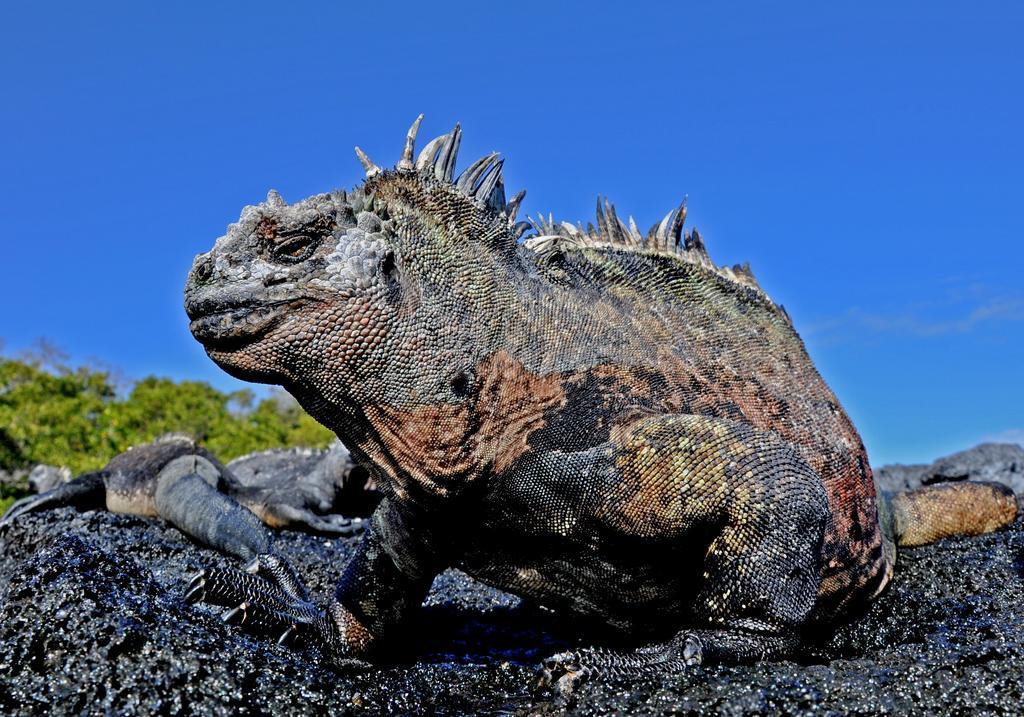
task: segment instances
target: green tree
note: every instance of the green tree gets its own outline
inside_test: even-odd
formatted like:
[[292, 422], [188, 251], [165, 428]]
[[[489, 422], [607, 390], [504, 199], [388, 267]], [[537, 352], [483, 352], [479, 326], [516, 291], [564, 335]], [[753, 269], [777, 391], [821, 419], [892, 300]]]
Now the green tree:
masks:
[[116, 397], [105, 373], [83, 368], [53, 372], [27, 362], [3, 359], [0, 363], [0, 430], [12, 445], [11, 465], [1, 467], [21, 467], [36, 463], [48, 463], [67, 466], [77, 473], [103, 465], [108, 448], [103, 433], [104, 413], [109, 402]]
[[22, 360], [0, 357], [0, 469], [24, 468], [39, 463], [67, 466], [76, 474], [101, 467], [115, 455], [133, 445], [150, 441], [164, 433], [177, 432], [193, 436], [225, 462], [247, 452], [277, 447], [304, 446], [325, 447], [334, 435], [307, 415], [285, 392], [279, 392], [253, 406], [251, 391], [222, 392], [203, 382], [147, 377], [133, 384], [127, 396], [119, 397], [109, 372], [86, 367], [68, 368], [52, 349], [44, 360], [32, 357]]

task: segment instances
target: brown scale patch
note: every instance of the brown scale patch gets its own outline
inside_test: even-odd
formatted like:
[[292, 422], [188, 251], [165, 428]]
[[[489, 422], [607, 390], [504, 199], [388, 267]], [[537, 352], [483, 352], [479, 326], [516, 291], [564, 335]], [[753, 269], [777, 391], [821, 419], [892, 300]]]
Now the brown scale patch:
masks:
[[551, 409], [564, 404], [565, 396], [561, 378], [557, 375], [539, 376], [526, 370], [523, 364], [502, 351], [497, 353], [478, 367], [477, 375], [482, 384], [477, 397], [477, 410], [480, 420], [478, 458], [483, 465], [489, 463], [495, 473], [501, 474], [531, 449], [527, 440], [531, 434], [545, 425], [545, 413]]
[[333, 620], [339, 631], [344, 645], [352, 656], [359, 656], [364, 655], [372, 649], [376, 641], [375, 636], [354, 614], [339, 602], [332, 601], [328, 608], [329, 616]]
[[390, 465], [400, 482], [412, 481], [423, 486], [432, 486], [435, 492], [446, 492], [451, 479], [469, 474], [472, 466], [476, 442], [469, 408], [462, 405], [439, 404], [407, 408], [383, 405], [364, 407], [366, 414], [377, 433], [388, 460], [380, 461], [380, 456], [371, 451], [371, 457], [383, 465]]
[[822, 577], [819, 592], [822, 610], [841, 612], [845, 606], [861, 600], [865, 592], [878, 593], [889, 580], [885, 576], [879, 585], [878, 575], [891, 576], [893, 556], [883, 545], [884, 538], [879, 521], [876, 491], [863, 448], [858, 445], [859, 450], [845, 454], [835, 451], [823, 453], [811, 464], [823, 478], [832, 519], [826, 530], [822, 550], [823, 556]]
[[265, 216], [260, 219], [256, 229], [256, 234], [266, 240], [271, 240], [277, 235], [278, 225], [276, 218], [269, 216]]
[[561, 378], [556, 375], [540, 376], [527, 371], [523, 365], [502, 350], [476, 366], [474, 391], [464, 404], [445, 403], [410, 407], [370, 405], [363, 409], [379, 437], [382, 451], [368, 450], [368, 454], [381, 465], [392, 467], [392, 476], [402, 489], [411, 482], [431, 493], [444, 495], [475, 480], [486, 472], [503, 473], [530, 449], [528, 437], [545, 425], [545, 413], [563, 403], [565, 396]]

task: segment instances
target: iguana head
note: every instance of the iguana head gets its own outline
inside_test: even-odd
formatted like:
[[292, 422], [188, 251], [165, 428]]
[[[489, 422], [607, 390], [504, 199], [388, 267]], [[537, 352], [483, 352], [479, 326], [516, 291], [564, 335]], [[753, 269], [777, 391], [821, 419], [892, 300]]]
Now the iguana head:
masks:
[[375, 409], [453, 411], [470, 399], [477, 381], [476, 364], [493, 351], [491, 339], [507, 311], [499, 311], [502, 294], [515, 290], [507, 275], [517, 260], [516, 238], [527, 227], [515, 224], [516, 208], [523, 195], [506, 204], [499, 160], [494, 154], [477, 161], [455, 180], [454, 169], [460, 138], [459, 128], [427, 144], [414, 163], [412, 159], [419, 117], [409, 132], [401, 160], [394, 170], [381, 170], [356, 148], [368, 177], [356, 190], [325, 193], [289, 205], [273, 190], [262, 204], [247, 207], [208, 253], [196, 257], [185, 288], [185, 304], [193, 334], [222, 368], [244, 380], [284, 384], [316, 417], [348, 440], [359, 443], [353, 431], [365, 430], [367, 412]]

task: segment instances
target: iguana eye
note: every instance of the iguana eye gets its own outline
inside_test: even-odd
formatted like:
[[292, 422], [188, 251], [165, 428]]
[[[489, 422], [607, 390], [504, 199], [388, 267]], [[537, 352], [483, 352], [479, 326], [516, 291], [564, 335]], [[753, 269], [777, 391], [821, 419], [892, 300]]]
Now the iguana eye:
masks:
[[297, 235], [289, 237], [274, 247], [273, 254], [275, 258], [290, 263], [297, 263], [308, 259], [312, 254], [320, 240], [306, 235]]

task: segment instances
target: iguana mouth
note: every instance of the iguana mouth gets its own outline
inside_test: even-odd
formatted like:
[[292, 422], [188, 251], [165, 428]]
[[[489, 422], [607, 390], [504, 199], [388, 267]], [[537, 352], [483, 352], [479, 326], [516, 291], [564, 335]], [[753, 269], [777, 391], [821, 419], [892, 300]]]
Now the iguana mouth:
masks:
[[247, 343], [262, 336], [279, 321], [283, 313], [280, 306], [264, 306], [260, 307], [248, 307], [214, 313], [192, 320], [190, 324], [190, 331], [197, 340], [208, 346], [216, 345], [221, 347], [225, 344]]
[[221, 349], [236, 348], [259, 339], [283, 320], [288, 311], [298, 303], [294, 300], [285, 300], [262, 303], [251, 301], [247, 303], [236, 303], [228, 301], [210, 299], [186, 303], [186, 310], [191, 320], [190, 329], [193, 336], [205, 346]]

